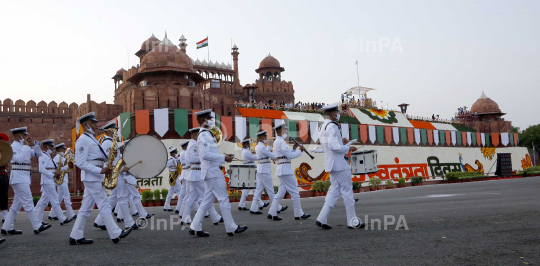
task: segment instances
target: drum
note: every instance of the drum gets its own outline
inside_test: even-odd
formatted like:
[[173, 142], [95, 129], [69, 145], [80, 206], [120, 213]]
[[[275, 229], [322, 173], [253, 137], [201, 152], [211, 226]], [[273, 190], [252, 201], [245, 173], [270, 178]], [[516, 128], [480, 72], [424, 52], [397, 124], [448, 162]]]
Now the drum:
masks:
[[256, 170], [257, 170], [255, 165], [230, 165], [228, 172], [230, 180], [229, 183], [229, 189], [256, 189]]
[[357, 151], [351, 153], [351, 166], [352, 174], [355, 175], [366, 174], [370, 174], [378, 172], [377, 154], [377, 150], [367, 150], [365, 151]]
[[150, 135], [139, 135], [128, 141], [124, 148], [124, 151], [122, 157], [128, 167], [134, 166], [127, 171], [136, 178], [145, 179], [154, 178], [162, 173], [166, 166], [168, 158], [168, 151], [164, 144], [158, 139]]

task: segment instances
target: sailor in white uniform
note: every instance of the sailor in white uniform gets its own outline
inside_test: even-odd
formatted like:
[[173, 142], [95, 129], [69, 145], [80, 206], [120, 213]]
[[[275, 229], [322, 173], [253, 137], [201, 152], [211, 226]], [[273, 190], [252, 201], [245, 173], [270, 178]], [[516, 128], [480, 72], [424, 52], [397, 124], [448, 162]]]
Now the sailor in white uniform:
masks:
[[182, 170], [179, 177], [178, 178], [177, 183], [178, 181], [181, 185], [180, 192], [178, 195], [178, 199], [175, 214], [176, 212], [181, 220], [183, 212], [185, 206], [184, 202], [186, 193], [186, 188], [187, 188], [185, 179], [186, 173], [189, 173], [189, 169], [186, 169], [187, 165], [186, 164], [186, 156], [185, 156], [188, 144], [189, 144], [189, 140], [185, 140], [187, 141], [182, 142], [181, 145], [182, 150], [179, 157], [180, 163], [182, 167]]
[[[175, 194], [179, 195], [180, 194], [181, 186], [180, 182], [177, 180], [169, 189], [166, 198], [164, 206], [164, 211], [173, 211], [170, 207], [170, 203], [173, 195]], [[170, 146], [169, 148], [169, 152], [170, 156], [168, 159], [166, 166], [169, 170], [169, 175], [170, 175], [174, 172], [175, 172], [178, 164], [177, 153], [177, 148]]]
[[[187, 224], [191, 223], [191, 211], [200, 205], [205, 195], [205, 183], [202, 179], [201, 172], [201, 159], [198, 151], [197, 142], [199, 130], [200, 128], [190, 129], [192, 138], [188, 144], [185, 156], [186, 160], [189, 164], [190, 169], [189, 173], [186, 177], [189, 186], [187, 195], [185, 198], [185, 205], [184, 212], [182, 216], [181, 224], [187, 223]], [[218, 225], [219, 223], [224, 221], [223, 219], [215, 209], [213, 203], [208, 210], [205, 210], [205, 216], [207, 216], [206, 211], [208, 211], [214, 225]]]
[[[254, 166], [258, 156], [250, 151], [250, 139], [248, 138], [243, 140], [242, 140], [241, 144], [243, 148], [241, 153], [241, 157], [243, 161], [244, 165]], [[248, 196], [251, 190], [252, 189], [243, 189], [241, 198], [239, 204], [238, 210], [242, 211], [246, 211], [250, 209], [245, 207], [245, 203]], [[253, 197], [252, 206], [256, 206], [255, 207], [257, 213], [260, 207], [261, 209], [268, 206], [268, 204], [263, 203], [260, 197]], [[255, 214], [255, 212], [251, 211], [252, 214]], [[263, 212], [259, 212], [261, 214]]]
[[56, 144], [55, 149], [57, 153], [53, 160], [58, 166], [60, 159], [63, 165], [63, 171], [66, 171], [62, 185], [56, 185], [58, 194], [58, 202], [61, 203], [63, 199], [65, 205], [68, 217], [73, 218], [71, 219], [76, 219], [77, 215], [75, 213], [72, 208], [71, 198], [68, 185], [69, 183], [69, 170], [71, 169], [67, 162], [66, 163], [65, 154], [66, 148], [64, 143], [61, 143], [57, 145]]
[[104, 174], [112, 174], [112, 169], [102, 166], [108, 157], [103, 148], [96, 139], [94, 134], [97, 129], [97, 120], [93, 111], [78, 118], [76, 128], [79, 128], [79, 122], [82, 127], [84, 132], [75, 143], [75, 151], [77, 167], [81, 169], [81, 180], [84, 185], [84, 195], [78, 217], [70, 235], [70, 245], [83, 244], [92, 244], [92, 240], [84, 238], [84, 226], [93, 209], [96, 204], [102, 217], [110, 238], [114, 243], [118, 243], [121, 238], [124, 238], [132, 232], [132, 227], [124, 231], [119, 228], [112, 217], [111, 208], [107, 199], [106, 191], [102, 184], [104, 180]]
[[52, 156], [54, 152], [54, 140], [52, 139], [42, 141], [43, 155], [39, 157], [39, 170], [41, 174], [41, 181], [42, 191], [41, 197], [36, 206], [36, 211], [37, 217], [40, 223], [43, 223], [43, 213], [50, 201], [52, 208], [51, 213], [61, 221], [59, 225], [63, 225], [72, 221], [72, 218], [66, 218], [63, 213], [58, 200], [58, 195], [56, 188], [55, 179], [60, 177], [56, 173], [58, 165], [54, 161]]
[[12, 170], [11, 168], [10, 184], [14, 192], [13, 202], [1, 230], [1, 235], [9, 235], [22, 234], [22, 231], [14, 230], [14, 221], [16, 216], [22, 207], [26, 211], [35, 233], [37, 234], [50, 228], [52, 225], [42, 225], [37, 217], [30, 188], [31, 178], [30, 174], [31, 168], [30, 163], [32, 157], [39, 157], [43, 155], [39, 143], [36, 144], [28, 135], [26, 126], [9, 130], [12, 132], [14, 141], [11, 145], [13, 152], [13, 156], [11, 160]]
[[214, 206], [214, 201], [217, 197], [225, 225], [226, 232], [230, 237], [248, 230], [247, 226], [238, 226], [234, 221], [231, 211], [231, 206], [229, 202], [229, 197], [227, 193], [227, 187], [223, 173], [220, 167], [220, 163], [231, 162], [234, 156], [232, 154], [224, 155], [219, 153], [218, 144], [214, 136], [208, 129], [214, 125], [212, 120], [211, 109], [195, 113], [198, 123], [202, 126], [197, 139], [197, 149], [200, 156], [200, 177], [205, 183], [205, 188], [204, 197], [190, 227], [189, 234], [201, 237], [206, 237], [210, 234], [203, 231], [202, 222], [204, 218], [205, 212]]
[[[268, 195], [271, 203], [275, 197], [274, 188], [272, 180], [271, 164], [271, 160], [275, 160], [275, 155], [271, 152], [272, 147], [267, 143], [267, 131], [266, 130], [257, 133], [258, 144], [256, 145], [255, 149], [258, 162], [257, 167], [257, 183], [256, 188], [254, 194], [254, 198], [259, 199], [264, 189], [266, 189]], [[252, 204], [250, 211], [250, 213], [255, 214], [262, 214], [261, 210], [264, 208], [259, 207], [257, 210], [257, 206]], [[278, 209], [277, 213], [284, 211], [289, 207], [285, 206], [278, 205]], [[263, 207], [269, 206], [267, 202]]]
[[286, 192], [290, 193], [293, 204], [295, 220], [306, 219], [312, 215], [304, 213], [301, 206], [299, 192], [294, 174], [290, 164], [292, 159], [302, 156], [303, 149], [301, 146], [297, 151], [298, 146], [295, 142], [291, 150], [285, 140], [287, 137], [287, 128], [284, 121], [277, 124], [274, 128], [276, 132], [276, 138], [273, 149], [277, 162], [276, 174], [279, 180], [279, 188], [271, 205], [267, 218], [276, 221], [282, 220], [282, 218], [277, 215], [278, 207]]
[[[128, 203], [128, 199], [131, 195], [127, 188], [126, 179], [127, 174], [128, 176], [129, 167], [127, 166], [123, 166], [118, 176], [117, 185], [115, 188], [117, 196], [117, 206], [119, 209], [119, 217], [124, 223], [125, 228], [133, 228], [134, 230], [138, 229], [138, 225], [134, 221], [131, 215]], [[117, 149], [120, 153], [116, 156], [115, 161], [115, 166], [121, 157], [122, 157], [125, 145], [128, 142], [123, 142], [118, 144]]]
[[356, 147], [350, 147], [350, 143], [344, 145], [345, 139], [342, 138], [339, 126], [336, 122], [340, 119], [340, 115], [337, 103], [322, 107], [325, 113], [326, 119], [321, 127], [320, 134], [320, 141], [325, 154], [325, 170], [330, 176], [331, 185], [325, 199], [325, 203], [319, 215], [316, 220], [316, 225], [325, 229], [333, 228], [327, 224], [327, 218], [331, 210], [341, 195], [346, 208], [347, 222], [348, 228], [352, 229], [365, 227], [365, 224], [360, 222], [356, 215], [355, 208], [355, 200], [353, 195], [352, 186], [351, 168], [345, 158], [349, 151], [356, 152]]

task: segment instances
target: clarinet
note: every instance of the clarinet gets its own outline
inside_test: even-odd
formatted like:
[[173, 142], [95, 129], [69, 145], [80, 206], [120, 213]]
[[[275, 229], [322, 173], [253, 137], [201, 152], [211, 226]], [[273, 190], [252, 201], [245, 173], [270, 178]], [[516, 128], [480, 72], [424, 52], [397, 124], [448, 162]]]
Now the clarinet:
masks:
[[303, 145], [298, 142], [293, 138], [289, 136], [289, 139], [298, 145], [298, 146], [303, 148], [305, 153], [313, 160], [314, 158], [315, 157], [311, 155], [307, 150], [308, 149], [305, 149]]

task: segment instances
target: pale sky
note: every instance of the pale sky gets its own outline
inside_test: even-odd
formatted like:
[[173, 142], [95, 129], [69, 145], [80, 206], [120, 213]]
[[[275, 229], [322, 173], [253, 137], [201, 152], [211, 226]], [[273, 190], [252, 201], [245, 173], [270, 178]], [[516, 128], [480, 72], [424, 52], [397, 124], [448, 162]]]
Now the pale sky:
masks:
[[[0, 5], [0, 89], [0, 99], [70, 102], [83, 103], [90, 92], [94, 101], [113, 103], [114, 84], [111, 78], [117, 70], [139, 62], [134, 54], [153, 32], [158, 39], [163, 39], [165, 30], [172, 42], [177, 44], [182, 33], [188, 40], [187, 54], [195, 59], [207, 59], [207, 48], [196, 50], [195, 43], [209, 36], [210, 59], [232, 64], [230, 52], [231, 40], [239, 47], [240, 80], [243, 85], [254, 82], [258, 75], [254, 71], [269, 52], [280, 61], [285, 70], [281, 79], [293, 82], [297, 101], [330, 103], [338, 101], [341, 93], [357, 84], [356, 59], [359, 63], [360, 86], [378, 89], [367, 96], [396, 109], [399, 103], [410, 103], [408, 114], [426, 116], [436, 114], [449, 119], [460, 105], [470, 107], [482, 92], [498, 103], [507, 120], [522, 128], [539, 123], [538, 88], [540, 81], [540, 21], [540, 1], [443, 1], [437, 0], [415, 1], [155, 1], [11, 1], [1, 0]], [[376, 42], [376, 51], [366, 49], [369, 42]]]

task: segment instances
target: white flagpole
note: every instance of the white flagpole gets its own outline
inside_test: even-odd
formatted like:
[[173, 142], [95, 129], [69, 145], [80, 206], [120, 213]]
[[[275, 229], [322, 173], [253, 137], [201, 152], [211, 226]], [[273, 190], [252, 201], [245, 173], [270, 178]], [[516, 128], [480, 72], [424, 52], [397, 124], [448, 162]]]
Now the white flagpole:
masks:
[[358, 60], [356, 60], [357, 71], [357, 75], [358, 85], [359, 87], [359, 75], [358, 64]]

